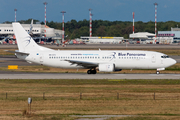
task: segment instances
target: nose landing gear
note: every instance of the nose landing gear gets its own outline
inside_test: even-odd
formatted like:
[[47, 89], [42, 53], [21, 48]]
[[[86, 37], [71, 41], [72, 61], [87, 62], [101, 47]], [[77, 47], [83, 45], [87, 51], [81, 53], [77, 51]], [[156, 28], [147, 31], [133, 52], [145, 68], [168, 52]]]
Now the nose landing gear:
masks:
[[159, 75], [161, 73], [158, 71], [165, 70], [165, 68], [157, 68], [156, 74]]
[[161, 73], [158, 71], [156, 71], [156, 74], [159, 75]]

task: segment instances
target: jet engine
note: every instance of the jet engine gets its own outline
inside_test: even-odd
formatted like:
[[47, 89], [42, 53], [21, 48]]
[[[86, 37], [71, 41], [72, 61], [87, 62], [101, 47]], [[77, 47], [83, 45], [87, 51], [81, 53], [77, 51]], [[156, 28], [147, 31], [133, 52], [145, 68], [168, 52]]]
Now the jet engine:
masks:
[[123, 69], [116, 69], [114, 64], [113, 63], [111, 64], [99, 64], [99, 71], [102, 72], [110, 72], [117, 71], [121, 71]]

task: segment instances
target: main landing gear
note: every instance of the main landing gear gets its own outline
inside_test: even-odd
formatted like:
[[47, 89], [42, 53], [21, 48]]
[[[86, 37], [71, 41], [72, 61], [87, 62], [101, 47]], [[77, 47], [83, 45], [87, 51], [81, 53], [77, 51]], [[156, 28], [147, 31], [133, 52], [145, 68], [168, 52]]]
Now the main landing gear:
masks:
[[97, 72], [94, 68], [94, 70], [91, 69], [87, 71], [87, 74], [96, 74]]

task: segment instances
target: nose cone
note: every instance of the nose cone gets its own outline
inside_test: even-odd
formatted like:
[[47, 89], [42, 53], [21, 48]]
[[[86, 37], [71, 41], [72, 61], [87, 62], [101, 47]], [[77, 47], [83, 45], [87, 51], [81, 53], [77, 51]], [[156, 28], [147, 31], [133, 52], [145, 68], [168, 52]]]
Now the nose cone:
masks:
[[171, 66], [177, 63], [176, 60], [175, 60], [171, 58], [169, 64], [170, 62], [170, 66]]
[[169, 58], [167, 59], [166, 59], [162, 62], [164, 62], [163, 66], [166, 68], [171, 66], [177, 63], [176, 60], [172, 59], [173, 58]]

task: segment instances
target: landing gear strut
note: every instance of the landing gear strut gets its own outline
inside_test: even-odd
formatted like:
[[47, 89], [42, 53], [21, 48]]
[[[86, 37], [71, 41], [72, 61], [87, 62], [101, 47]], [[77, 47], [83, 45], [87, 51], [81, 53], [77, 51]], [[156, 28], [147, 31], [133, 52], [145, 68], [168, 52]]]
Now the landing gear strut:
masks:
[[91, 69], [87, 71], [87, 74], [96, 74], [97, 72], [94, 68], [94, 70]]

